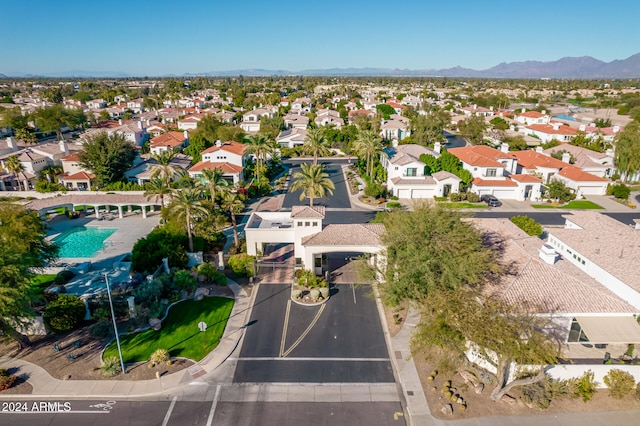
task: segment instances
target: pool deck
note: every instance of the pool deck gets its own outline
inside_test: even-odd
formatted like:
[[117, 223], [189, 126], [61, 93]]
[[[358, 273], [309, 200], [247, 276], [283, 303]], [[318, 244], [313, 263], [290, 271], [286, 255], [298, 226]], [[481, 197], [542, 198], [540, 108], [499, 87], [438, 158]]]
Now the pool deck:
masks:
[[126, 253], [130, 253], [137, 240], [148, 235], [151, 230], [158, 225], [161, 217], [159, 212], [151, 212], [146, 219], [134, 214], [111, 220], [96, 220], [94, 216], [69, 219], [63, 216], [56, 217], [47, 222], [49, 228], [48, 236], [52, 238], [74, 227], [80, 227], [84, 226], [91, 227], [118, 229], [105, 240], [105, 248], [90, 258], [60, 258], [59, 261], [67, 264], [80, 263], [90, 261], [92, 270], [105, 268], [112, 269], [114, 263], [122, 258]]

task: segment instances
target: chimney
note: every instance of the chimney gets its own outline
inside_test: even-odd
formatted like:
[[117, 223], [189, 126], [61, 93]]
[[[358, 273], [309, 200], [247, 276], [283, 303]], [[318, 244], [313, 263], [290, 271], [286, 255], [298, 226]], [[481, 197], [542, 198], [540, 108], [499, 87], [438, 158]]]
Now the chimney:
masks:
[[526, 108], [522, 108], [521, 110], [521, 114], [522, 113], [526, 112]]
[[614, 128], [612, 129], [613, 133], [616, 133], [620, 131], [620, 126], [617, 125], [612, 127]]
[[558, 131], [559, 129], [560, 124], [558, 123], [553, 123], [553, 130]]
[[489, 107], [490, 111], [494, 111], [494, 107], [492, 106]]
[[121, 118], [119, 119], [118, 120], [119, 125], [123, 125], [123, 121]]
[[640, 230], [640, 219], [634, 219], [635, 225], [634, 229], [636, 230]]
[[6, 139], [7, 147], [11, 149], [12, 152], [18, 149], [17, 148], [16, 142], [14, 137], [7, 137]]
[[538, 153], [543, 154], [543, 148], [541, 146], [537, 146], [535, 150]]
[[584, 124], [582, 124], [580, 125], [578, 130], [583, 132], [586, 131], [586, 125]]
[[137, 124], [138, 124], [138, 127], [141, 131], [144, 127], [143, 126], [143, 123], [141, 119]]
[[571, 154], [567, 152], [564, 152], [562, 155], [562, 162], [569, 163], [570, 163]]
[[69, 152], [68, 146], [65, 140], [60, 140], [59, 143], [60, 151], [66, 154], [70, 153]]
[[199, 114], [200, 112], [200, 111], [199, 107], [194, 108], [196, 109], [196, 113]]
[[146, 127], [150, 127], [150, 121], [148, 118], [146, 121]]
[[222, 145], [222, 141], [220, 140], [216, 140], [216, 147], [220, 148]]
[[392, 147], [396, 147], [400, 144], [399, 143], [397, 139], [393, 139], [392, 142]]
[[500, 151], [503, 153], [508, 153], [509, 151], [509, 144], [505, 142], [502, 142], [500, 146]]
[[477, 104], [474, 104], [473, 107], [474, 110], [477, 110]]
[[184, 138], [187, 139], [189, 138], [189, 135], [187, 130], [184, 130], [183, 133]]
[[434, 145], [434, 151], [439, 154], [441, 153], [441, 146], [442, 146], [440, 142], [435, 142]]
[[544, 115], [546, 115], [546, 110], [542, 110], [541, 113]]
[[544, 244], [539, 250], [539, 257], [546, 263], [552, 265], [555, 263], [557, 258], [557, 254], [555, 250], [552, 246], [548, 244]]

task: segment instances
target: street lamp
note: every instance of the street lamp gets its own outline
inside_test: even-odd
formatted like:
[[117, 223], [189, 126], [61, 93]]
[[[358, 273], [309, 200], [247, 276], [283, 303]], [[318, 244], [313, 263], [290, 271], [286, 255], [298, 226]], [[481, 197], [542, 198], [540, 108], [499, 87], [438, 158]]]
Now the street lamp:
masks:
[[114, 331], [121, 365], [122, 373], [126, 375], [126, 371], [121, 350], [120, 342], [116, 322], [113, 305], [112, 300], [110, 287], [108, 277], [108, 273], [106, 272], [104, 273], [107, 290], [113, 324]]

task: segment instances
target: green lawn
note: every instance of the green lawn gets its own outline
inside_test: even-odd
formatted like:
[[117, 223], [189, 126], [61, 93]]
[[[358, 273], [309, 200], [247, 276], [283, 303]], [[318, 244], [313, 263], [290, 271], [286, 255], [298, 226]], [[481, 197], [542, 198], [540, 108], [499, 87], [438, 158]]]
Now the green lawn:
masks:
[[547, 209], [556, 208], [577, 210], [592, 209], [603, 209], [603, 207], [597, 204], [587, 200], [574, 200], [565, 205], [560, 206], [551, 204], [533, 204], [532, 207], [538, 209]]
[[444, 202], [442, 203], [437, 203], [441, 206], [445, 208], [454, 209], [486, 209], [487, 205], [483, 203], [478, 204], [474, 203], [464, 202]]
[[[174, 305], [169, 311], [167, 318], [163, 321], [161, 330], [157, 331], [151, 329], [138, 333], [121, 336], [121, 346], [125, 363], [142, 362], [149, 360], [152, 353], [157, 349], [167, 349], [172, 357], [183, 357], [199, 361], [218, 345], [227, 323], [234, 302], [233, 299], [218, 297], [206, 297], [200, 301], [187, 300]], [[103, 357], [118, 356], [115, 340], [105, 351]], [[199, 321], [204, 321], [208, 326], [207, 330], [203, 333], [199, 331], [198, 326]]]
[[40, 291], [44, 291], [47, 287], [53, 283], [56, 277], [56, 274], [39, 274], [32, 277], [31, 283], [34, 289], [38, 289]]

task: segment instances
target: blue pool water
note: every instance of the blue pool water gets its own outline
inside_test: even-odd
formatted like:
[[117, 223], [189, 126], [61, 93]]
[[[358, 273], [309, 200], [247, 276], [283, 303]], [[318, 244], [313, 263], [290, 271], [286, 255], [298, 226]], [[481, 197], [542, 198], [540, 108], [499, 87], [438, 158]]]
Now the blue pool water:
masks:
[[77, 227], [66, 231], [53, 239], [60, 247], [59, 258], [91, 258], [104, 247], [104, 241], [118, 229], [109, 229], [90, 227]]
[[564, 114], [558, 114], [560, 115], [556, 115], [552, 117], [555, 118], [563, 120], [571, 121], [575, 121], [576, 120], [572, 117]]

